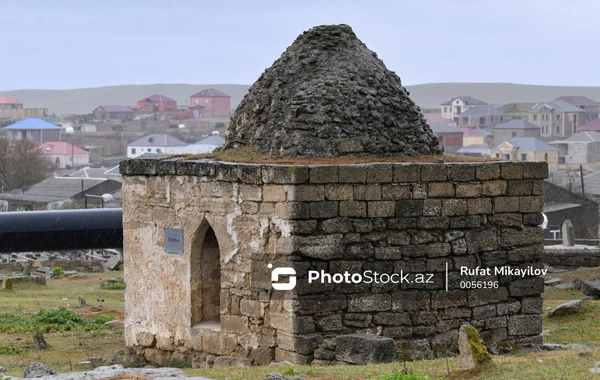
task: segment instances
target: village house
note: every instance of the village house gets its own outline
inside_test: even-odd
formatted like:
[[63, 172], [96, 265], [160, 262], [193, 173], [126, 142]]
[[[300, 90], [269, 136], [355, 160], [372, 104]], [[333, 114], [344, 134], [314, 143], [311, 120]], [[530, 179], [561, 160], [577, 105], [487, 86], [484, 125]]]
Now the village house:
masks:
[[541, 103], [537, 103], [529, 112], [529, 122], [541, 127], [541, 134], [542, 138], [553, 137], [569, 137], [579, 132], [579, 128], [585, 123], [585, 111], [578, 107], [572, 105], [561, 100], [556, 100], [551, 102]]
[[485, 144], [485, 136], [479, 130], [475, 129], [468, 128], [462, 127], [458, 127], [457, 129], [463, 132], [463, 148], [472, 145], [478, 145]]
[[478, 128], [483, 128], [490, 129], [500, 123], [504, 122], [505, 118], [505, 114], [501, 111], [494, 107], [489, 105], [480, 105], [471, 107], [467, 110], [462, 112], [457, 118], [457, 124], [459, 127]]
[[507, 122], [496, 125], [493, 130], [493, 135], [494, 139], [493, 145], [495, 146], [499, 145], [503, 142], [516, 137], [532, 137], [537, 139], [541, 139], [541, 129], [540, 127], [525, 120], [519, 119], [514, 119]]
[[558, 164], [576, 165], [581, 165], [590, 163], [600, 161], [600, 133], [596, 131], [586, 131], [577, 134], [566, 139], [558, 141], [553, 141], [549, 143], [559, 149]]
[[130, 108], [126, 106], [116, 105], [104, 105], [97, 107], [93, 112], [93, 120], [104, 121], [110, 121], [129, 120], [133, 120], [133, 112]]
[[156, 94], [140, 100], [137, 103], [138, 111], [149, 112], [168, 112], [177, 111], [177, 103], [175, 100], [160, 94]]
[[435, 114], [424, 113], [423, 116], [425, 120], [428, 124], [435, 123], [440, 123], [448, 125], [454, 127], [456, 127], [456, 122], [450, 119], [445, 118]]
[[16, 99], [7, 96], [1, 95], [0, 96], [0, 109], [23, 109], [23, 103], [20, 101]]
[[61, 128], [54, 124], [50, 123], [38, 118], [28, 118], [4, 127], [8, 140], [17, 140], [28, 139], [39, 144], [49, 141], [61, 141]]
[[558, 149], [542, 141], [532, 137], [515, 137], [496, 146], [491, 149], [491, 157], [512, 161], [546, 161], [548, 164], [548, 170], [551, 172], [557, 170], [558, 166]]
[[488, 105], [488, 104], [478, 99], [468, 96], [462, 96], [453, 98], [441, 104], [441, 116], [445, 118], [455, 120], [453, 121], [458, 121], [457, 118], [460, 114], [466, 111], [475, 106]]
[[231, 113], [231, 96], [215, 89], [206, 89], [190, 96], [190, 110], [195, 111], [194, 117], [229, 117]]
[[444, 152], [450, 154], [454, 153], [463, 146], [463, 132], [452, 126], [448, 125], [444, 123], [434, 123], [429, 124], [432, 131], [438, 138], [440, 146], [444, 147]]
[[134, 158], [139, 156], [144, 153], [168, 154], [175, 153], [176, 148], [187, 146], [188, 144], [166, 134], [151, 134], [132, 142], [127, 145], [127, 158]]
[[597, 102], [585, 96], [562, 96], [554, 100], [559, 100], [580, 108], [585, 111], [585, 117], [583, 122], [588, 122], [600, 118], [600, 103]]
[[46, 142], [39, 145], [36, 149], [41, 152], [46, 160], [62, 169], [68, 166], [72, 167], [85, 165], [89, 164], [89, 152], [66, 142]]
[[581, 125], [580, 131], [599, 131], [600, 133], [600, 119], [596, 119], [588, 122], [582, 126]]

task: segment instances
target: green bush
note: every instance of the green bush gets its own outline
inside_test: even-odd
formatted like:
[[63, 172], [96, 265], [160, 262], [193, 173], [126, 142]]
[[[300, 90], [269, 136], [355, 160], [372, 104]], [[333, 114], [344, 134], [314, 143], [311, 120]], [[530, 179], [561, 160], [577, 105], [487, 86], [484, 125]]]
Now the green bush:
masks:
[[118, 282], [114, 282], [102, 286], [103, 289], [112, 290], [124, 290], [125, 288], [125, 283], [120, 281], [116, 281]]
[[52, 272], [54, 276], [60, 276], [64, 274], [64, 271], [62, 267], [58, 266], [53, 268], [52, 267]]
[[22, 349], [18, 347], [11, 347], [3, 343], [0, 343], [0, 355], [19, 355], [25, 353], [25, 350]]
[[43, 324], [54, 324], [58, 325], [79, 324], [83, 323], [83, 317], [71, 310], [69, 310], [64, 307], [61, 307], [57, 309], [47, 310], [41, 309], [36, 317], [37, 321]]
[[108, 315], [101, 315], [101, 316], [97, 318], [92, 321], [92, 324], [97, 324], [101, 325], [107, 322], [109, 322], [116, 319], [114, 316]]

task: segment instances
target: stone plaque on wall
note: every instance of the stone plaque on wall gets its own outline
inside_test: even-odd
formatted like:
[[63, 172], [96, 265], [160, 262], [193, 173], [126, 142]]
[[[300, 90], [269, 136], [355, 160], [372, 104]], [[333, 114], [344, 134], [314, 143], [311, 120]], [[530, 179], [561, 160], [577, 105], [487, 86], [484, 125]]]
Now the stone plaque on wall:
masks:
[[165, 252], [169, 253], [180, 254], [184, 254], [183, 241], [183, 230], [176, 228], [164, 228], [164, 240]]

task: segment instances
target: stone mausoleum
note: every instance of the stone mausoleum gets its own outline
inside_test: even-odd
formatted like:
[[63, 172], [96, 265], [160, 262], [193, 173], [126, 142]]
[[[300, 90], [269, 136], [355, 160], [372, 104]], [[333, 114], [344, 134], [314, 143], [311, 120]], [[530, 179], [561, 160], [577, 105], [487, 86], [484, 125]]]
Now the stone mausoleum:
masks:
[[201, 365], [269, 364], [272, 360], [316, 364], [370, 362], [364, 355], [392, 342], [391, 351], [415, 358], [440, 356], [456, 350], [459, 326], [468, 322], [478, 329], [487, 345], [496, 342], [528, 345], [541, 343], [543, 279], [539, 275], [542, 238], [543, 179], [547, 177], [546, 162], [446, 162], [438, 142], [398, 79], [345, 25], [316, 27], [301, 35], [253, 85], [235, 113], [226, 136], [225, 149], [252, 149], [272, 157], [270, 161], [242, 163], [175, 157], [129, 159], [120, 164], [124, 185], [125, 342], [151, 363], [167, 365], [172, 358], [194, 358]]

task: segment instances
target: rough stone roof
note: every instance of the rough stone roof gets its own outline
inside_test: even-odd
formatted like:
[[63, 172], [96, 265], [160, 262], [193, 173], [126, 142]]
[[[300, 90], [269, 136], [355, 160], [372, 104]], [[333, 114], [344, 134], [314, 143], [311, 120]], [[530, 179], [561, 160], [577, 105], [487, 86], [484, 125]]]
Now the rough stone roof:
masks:
[[573, 143], [593, 143], [600, 142], [600, 133], [596, 131], [586, 131], [574, 135], [570, 137], [563, 140], [554, 141], [550, 142], [550, 144]]
[[170, 98], [163, 95], [157, 94], [155, 94], [141, 100], [139, 101], [144, 102], [150, 101], [155, 102], [175, 102], [175, 100]]
[[600, 130], [600, 119], [597, 119], [590, 121], [583, 125], [580, 129], [580, 131], [593, 130]]
[[538, 103], [529, 111], [530, 113], [537, 112], [543, 107], [547, 107], [551, 109], [556, 112], [585, 112], [584, 110], [565, 102], [561, 100], [557, 100], [549, 102], [543, 103]]
[[574, 106], [589, 106], [587, 105], [595, 106], [600, 105], [600, 103], [596, 102], [593, 100], [585, 96], [561, 96], [554, 100], [560, 100], [570, 104]]
[[544, 142], [533, 137], [516, 137], [502, 143], [498, 146], [494, 147], [495, 150], [498, 150], [500, 146], [506, 143], [521, 150], [527, 151], [552, 150], [557, 150], [556, 148]]
[[264, 72], [253, 85], [234, 113], [225, 136], [224, 149], [251, 146], [274, 157], [320, 157], [336, 155], [354, 155], [365, 154], [381, 156], [390, 155], [441, 154], [443, 149], [422, 116], [420, 110], [408, 96], [408, 92], [402, 87], [400, 79], [395, 73], [387, 69], [382, 61], [358, 39], [350, 27], [346, 25], [316, 26], [301, 34], [273, 65]]

